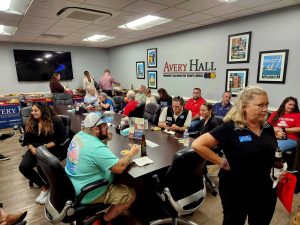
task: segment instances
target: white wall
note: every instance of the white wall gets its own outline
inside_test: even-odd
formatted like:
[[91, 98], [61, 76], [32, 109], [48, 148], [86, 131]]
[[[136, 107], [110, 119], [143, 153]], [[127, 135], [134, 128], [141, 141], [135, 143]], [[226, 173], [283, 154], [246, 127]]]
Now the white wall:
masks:
[[77, 47], [66, 46], [48, 45], [34, 44], [6, 43], [0, 42], [0, 69], [1, 73], [0, 92], [1, 94], [10, 93], [42, 92], [50, 92], [49, 82], [19, 82], [17, 78], [14, 56], [13, 55], [13, 49], [41, 50], [60, 51], [67, 51], [71, 52], [72, 64], [74, 79], [71, 81], [61, 81], [62, 85], [66, 86], [68, 85], [70, 89], [75, 89], [82, 85], [83, 73], [87, 69], [95, 78], [98, 81], [104, 70], [108, 67], [109, 63], [108, 64], [107, 50], [99, 48]]
[[[158, 48], [158, 88], [162, 87], [167, 89], [171, 95], [191, 96], [192, 87], [201, 87], [203, 97], [207, 99], [219, 99], [225, 88], [225, 79], [226, 69], [233, 68], [249, 68], [248, 85], [259, 85], [268, 91], [271, 106], [278, 106], [286, 96], [290, 96], [300, 97], [299, 89], [300, 79], [299, 70], [300, 60], [300, 7], [293, 6], [293, 7], [234, 20], [229, 21], [210, 26], [150, 40], [109, 49], [108, 53], [111, 70], [112, 75], [126, 87], [130, 87], [130, 83], [136, 87], [142, 84], [147, 85], [147, 80], [137, 80], [135, 73], [135, 65], [136, 61], [146, 61], [146, 50], [149, 48]], [[259, 51], [273, 50], [290, 49], [289, 54], [286, 79], [286, 84], [256, 84]], [[189, 63], [189, 59], [197, 58], [201, 61], [214, 61], [217, 69], [217, 79], [191, 78], [167, 78], [162, 76], [164, 64], [167, 60], [170, 63]], [[228, 35], [248, 31], [252, 31], [252, 39], [251, 46], [250, 63], [238, 64], [227, 64], [227, 49]]]

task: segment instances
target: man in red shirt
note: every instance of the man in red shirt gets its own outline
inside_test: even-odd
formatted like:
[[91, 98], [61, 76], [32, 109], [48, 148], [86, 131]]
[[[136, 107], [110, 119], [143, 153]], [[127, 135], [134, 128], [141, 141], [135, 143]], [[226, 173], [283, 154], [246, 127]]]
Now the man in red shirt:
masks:
[[139, 103], [138, 101], [135, 101], [135, 92], [131, 90], [128, 91], [126, 97], [127, 95], [128, 102], [126, 106], [124, 108], [123, 115], [128, 116], [129, 116], [129, 113], [133, 111]]
[[199, 128], [200, 122], [200, 108], [202, 104], [206, 102], [206, 100], [201, 97], [201, 89], [199, 88], [194, 88], [193, 91], [193, 98], [191, 98], [187, 101], [185, 105], [185, 109], [190, 110], [192, 113], [192, 121], [190, 125], [189, 131], [191, 132], [195, 131]]

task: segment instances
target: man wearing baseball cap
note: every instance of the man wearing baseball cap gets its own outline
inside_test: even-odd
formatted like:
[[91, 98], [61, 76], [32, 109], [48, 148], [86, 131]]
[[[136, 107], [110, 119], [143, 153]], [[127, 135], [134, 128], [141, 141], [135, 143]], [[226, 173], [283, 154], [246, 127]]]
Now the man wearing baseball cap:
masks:
[[108, 211], [101, 219], [101, 225], [106, 224], [114, 218], [120, 213], [128, 208], [134, 201], [136, 196], [134, 190], [131, 188], [121, 184], [117, 185], [112, 184], [113, 180], [113, 174], [119, 174], [123, 172], [129, 164], [132, 157], [138, 153], [139, 149], [137, 145], [133, 145], [131, 149], [127, 155], [121, 158], [116, 157], [103, 141], [108, 138], [108, 128], [107, 123], [109, 118], [104, 114], [89, 113], [84, 120], [84, 129], [76, 134], [73, 138], [68, 149], [65, 171], [71, 179], [77, 195], [80, 193], [80, 189], [87, 184], [101, 179], [105, 179], [109, 180], [109, 185], [95, 190], [88, 194], [83, 198], [82, 203], [86, 204], [91, 203], [103, 203], [112, 205]]

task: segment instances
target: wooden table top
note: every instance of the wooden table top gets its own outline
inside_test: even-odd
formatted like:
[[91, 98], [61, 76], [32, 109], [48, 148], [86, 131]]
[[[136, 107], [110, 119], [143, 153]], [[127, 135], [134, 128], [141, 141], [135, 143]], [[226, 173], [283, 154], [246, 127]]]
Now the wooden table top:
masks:
[[[133, 163], [128, 168], [126, 172], [134, 178], [140, 177], [147, 174], [152, 173], [159, 170], [170, 166], [174, 156], [176, 152], [187, 147], [184, 147], [183, 144], [177, 141], [183, 136], [179, 134], [172, 135], [168, 134], [161, 131], [151, 131], [149, 123], [149, 129], [145, 130], [145, 135], [146, 139], [155, 143], [159, 145], [159, 146], [152, 148], [147, 145], [147, 153], [148, 157], [154, 161], [154, 163], [141, 167], [140, 167]], [[139, 143], [139, 140], [130, 139], [127, 137], [119, 135], [115, 132], [115, 128], [119, 123], [123, 116], [119, 114], [115, 114], [114, 119], [112, 125], [108, 130], [112, 132], [113, 136], [112, 140], [108, 141], [107, 145], [117, 157], [121, 157], [120, 152], [123, 150], [128, 150], [131, 148], [131, 144], [135, 143]], [[85, 116], [73, 113], [69, 113], [67, 106], [59, 105], [61, 106], [53, 106], [54, 111], [58, 114], [66, 115], [70, 116], [71, 120], [71, 130], [75, 133], [79, 132], [81, 128], [81, 121], [84, 120]], [[190, 137], [190, 144], [194, 140]], [[138, 154], [136, 157], [137, 158], [141, 157]]]

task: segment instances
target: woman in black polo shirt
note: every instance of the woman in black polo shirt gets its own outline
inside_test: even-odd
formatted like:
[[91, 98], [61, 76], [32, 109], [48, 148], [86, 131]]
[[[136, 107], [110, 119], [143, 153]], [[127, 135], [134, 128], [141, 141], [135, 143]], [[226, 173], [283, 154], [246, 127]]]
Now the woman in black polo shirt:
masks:
[[[266, 92], [262, 89], [258, 87], [246, 87], [239, 95], [236, 102], [233, 107], [227, 114], [224, 119], [225, 123], [198, 138], [193, 142], [192, 147], [204, 158], [221, 167], [219, 175], [219, 187], [224, 216], [223, 225], [243, 225], [248, 215], [248, 221], [250, 225], [266, 225], [270, 223], [273, 215], [276, 203], [276, 195], [275, 191], [272, 187], [272, 181], [270, 177], [271, 169], [274, 163], [275, 151], [277, 144], [275, 134], [272, 126], [264, 122], [264, 118], [267, 112], [268, 106], [268, 97]], [[222, 158], [209, 149], [220, 143], [227, 159]]]

